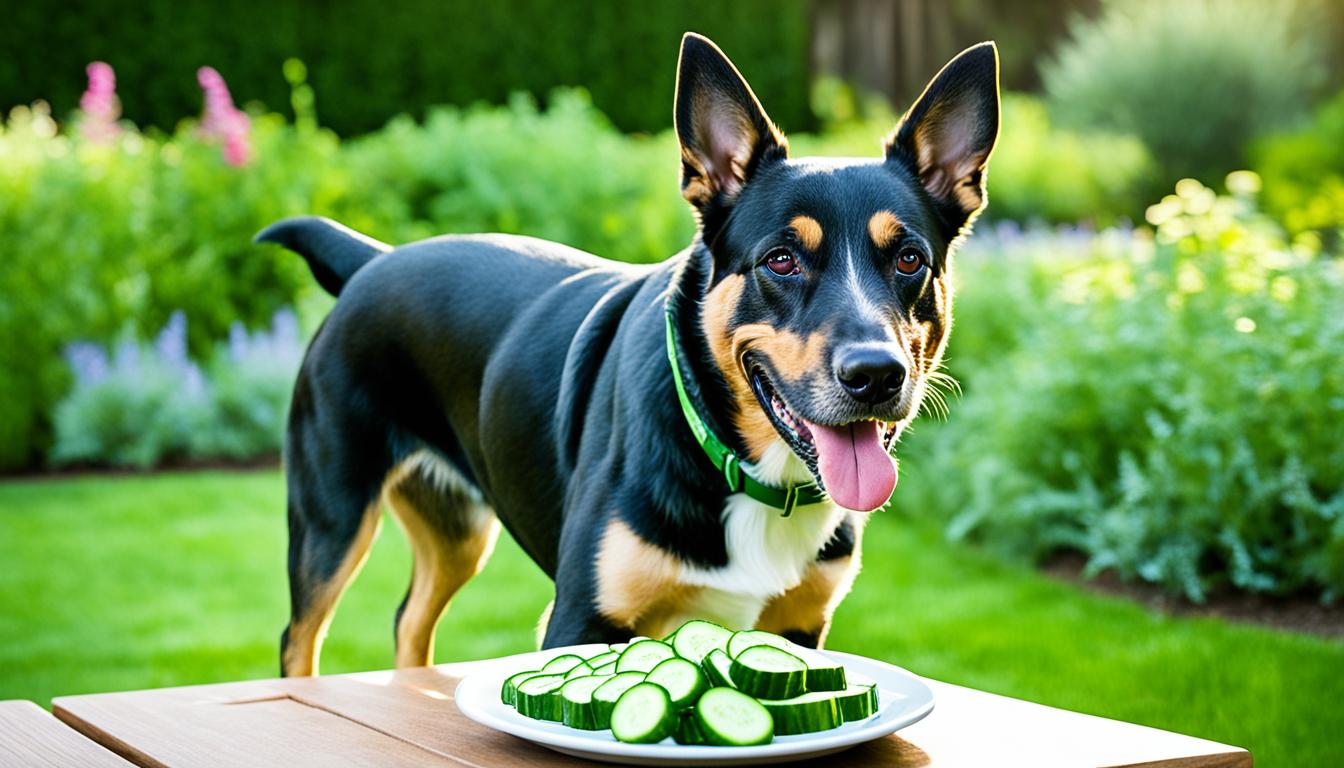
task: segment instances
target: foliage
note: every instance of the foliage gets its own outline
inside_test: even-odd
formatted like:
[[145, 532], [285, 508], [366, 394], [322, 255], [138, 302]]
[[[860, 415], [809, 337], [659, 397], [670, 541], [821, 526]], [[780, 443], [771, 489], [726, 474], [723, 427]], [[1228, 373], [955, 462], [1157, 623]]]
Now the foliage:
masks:
[[1255, 166], [1264, 179], [1264, 200], [1266, 209], [1281, 219], [1291, 232], [1314, 230], [1337, 231], [1344, 226], [1344, 91], [1321, 107], [1307, 124], [1296, 129], [1263, 137], [1253, 145], [1252, 154]]
[[656, 130], [671, 125], [671, 88], [681, 34], [689, 29], [710, 35], [730, 54], [784, 126], [797, 129], [811, 126], [807, 105], [809, 38], [808, 3], [804, 0], [686, 0], [674, 3], [630, 3], [625, 0], [592, 0], [578, 6], [567, 0], [514, 0], [489, 3], [358, 0], [331, 3], [313, 0], [215, 2], [211, 0], [145, 0], [135, 3], [70, 0], [61, 4], [57, 21], [49, 4], [10, 3], [0, 35], [0, 108], [47, 98], [59, 115], [76, 107], [84, 65], [97, 59], [111, 64], [120, 77], [124, 116], [137, 124], [171, 131], [185, 114], [199, 114], [203, 103], [196, 82], [196, 69], [210, 64], [228, 79], [240, 104], [257, 101], [273, 112], [288, 106], [290, 91], [279, 75], [282, 61], [295, 56], [307, 62], [324, 123], [344, 136], [372, 131], [403, 110], [421, 118], [431, 104], [503, 103], [514, 89], [542, 94], [560, 86], [584, 84], [604, 111], [624, 130]]
[[278, 452], [292, 384], [303, 350], [294, 314], [286, 312], [277, 313], [271, 331], [249, 334], [239, 322], [232, 326], [228, 344], [217, 349], [206, 374], [187, 356], [185, 315], [177, 312], [152, 345], [141, 345], [125, 338], [109, 356], [97, 345], [85, 342], [70, 345], [66, 356], [75, 377], [74, 389], [55, 409], [56, 441], [50, 456], [55, 464], [77, 463], [145, 467], [176, 459], [242, 459]]
[[1112, 224], [1121, 218], [1138, 219], [1152, 196], [1157, 170], [1144, 145], [1134, 136], [1072, 131], [1052, 125], [1045, 107], [1038, 99], [1018, 94], [1003, 95], [1001, 130], [989, 171], [989, 215], [995, 219], [1034, 220], [1056, 223], [1091, 222], [1098, 225]]
[[1289, 243], [1278, 227], [1254, 209], [1255, 176], [1244, 172], [1229, 177], [1230, 197], [1221, 197], [1190, 179], [1148, 212], [1157, 234], [1114, 232], [1095, 238], [1023, 236], [1012, 229], [971, 242], [950, 364], [963, 380], [965, 399], [948, 423], [912, 450], [937, 454], [934, 463], [965, 479], [939, 486], [937, 506], [952, 515], [948, 532], [1038, 557], [1066, 548], [1087, 553], [1091, 572], [1114, 568], [1123, 576], [1163, 583], [1197, 601], [1220, 583], [1253, 592], [1315, 591], [1330, 597], [1344, 591], [1344, 373], [1344, 264], [1321, 255], [1310, 239]]
[[1318, 24], [1310, 24], [1306, 11], [1315, 7], [1301, 3], [1267, 3], [1256, 0], [1196, 0], [1174, 3], [1163, 0], [1107, 0], [1098, 19], [1075, 18], [1070, 39], [1043, 65], [1042, 74], [1052, 111], [1070, 126], [1088, 126], [1138, 135], [1171, 178], [1189, 175], [1211, 180], [1244, 163], [1247, 141], [1266, 130], [1293, 121], [1305, 112], [1313, 89], [1323, 78], [1323, 61]]

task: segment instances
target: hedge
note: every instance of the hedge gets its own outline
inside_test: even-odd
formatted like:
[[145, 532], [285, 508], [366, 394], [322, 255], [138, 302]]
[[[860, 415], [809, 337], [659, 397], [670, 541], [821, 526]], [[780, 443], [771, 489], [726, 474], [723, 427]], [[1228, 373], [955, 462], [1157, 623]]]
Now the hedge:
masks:
[[77, 106], [88, 61], [107, 60], [118, 74], [125, 117], [139, 125], [171, 130], [183, 116], [200, 113], [201, 99], [194, 72], [202, 65], [215, 66], [228, 81], [239, 104], [260, 100], [269, 111], [289, 110], [289, 91], [280, 69], [285, 58], [298, 57], [307, 63], [323, 125], [345, 135], [371, 131], [403, 111], [419, 117], [433, 104], [501, 103], [518, 89], [541, 95], [560, 85], [583, 85], [598, 106], [622, 130], [652, 131], [670, 125], [675, 65], [681, 33], [691, 29], [711, 36], [733, 57], [781, 125], [792, 130], [815, 127], [808, 106], [808, 8], [805, 0], [691, 0], [675, 3], [633, 3], [622, 0], [516, 0], [506, 3], [352, 0], [335, 3], [306, 0], [215, 2], [211, 0], [142, 0], [136, 3], [70, 0], [56, 14], [44, 3], [21, 3], [6, 11], [0, 34], [0, 109], [45, 98], [59, 117]]

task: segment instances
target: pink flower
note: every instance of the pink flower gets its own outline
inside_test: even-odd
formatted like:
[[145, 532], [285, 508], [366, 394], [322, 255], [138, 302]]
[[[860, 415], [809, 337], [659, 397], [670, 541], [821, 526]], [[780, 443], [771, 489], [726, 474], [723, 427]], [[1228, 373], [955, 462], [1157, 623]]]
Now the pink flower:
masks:
[[113, 68], [105, 62], [95, 61], [86, 66], [88, 85], [80, 100], [80, 109], [83, 113], [80, 128], [87, 139], [94, 142], [103, 143], [109, 141], [119, 133], [120, 129], [115, 122], [120, 115], [120, 104], [116, 92], [115, 74]]
[[204, 93], [205, 105], [200, 126], [202, 134], [208, 139], [222, 142], [222, 153], [225, 161], [234, 166], [242, 166], [248, 163], [253, 155], [250, 140], [250, 120], [246, 114], [236, 108], [224, 79], [214, 68], [206, 66], [199, 69], [197, 73], [198, 81]]

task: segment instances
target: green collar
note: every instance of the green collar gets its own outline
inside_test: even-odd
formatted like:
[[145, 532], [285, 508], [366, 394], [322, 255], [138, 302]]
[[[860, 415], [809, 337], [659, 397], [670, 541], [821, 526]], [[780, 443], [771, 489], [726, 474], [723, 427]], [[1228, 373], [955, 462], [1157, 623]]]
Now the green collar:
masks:
[[669, 301], [665, 315], [667, 352], [681, 409], [690, 428], [704, 452], [723, 475], [731, 492], [742, 492], [757, 501], [782, 510], [783, 517], [788, 517], [796, 506], [814, 504], [827, 499], [814, 482], [782, 488], [762, 482], [753, 477], [737, 455], [710, 430], [696, 410], [686, 391], [679, 363], [674, 323]]

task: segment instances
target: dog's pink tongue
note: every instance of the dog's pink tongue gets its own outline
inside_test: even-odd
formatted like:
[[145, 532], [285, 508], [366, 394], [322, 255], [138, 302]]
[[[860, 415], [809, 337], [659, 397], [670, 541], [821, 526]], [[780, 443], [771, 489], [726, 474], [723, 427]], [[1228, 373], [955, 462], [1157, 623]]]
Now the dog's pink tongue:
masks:
[[883, 447], [878, 422], [865, 421], [837, 427], [807, 423], [815, 442], [818, 455], [818, 468], [827, 492], [836, 503], [847, 509], [869, 511], [884, 505], [893, 492], [897, 479], [894, 461]]

